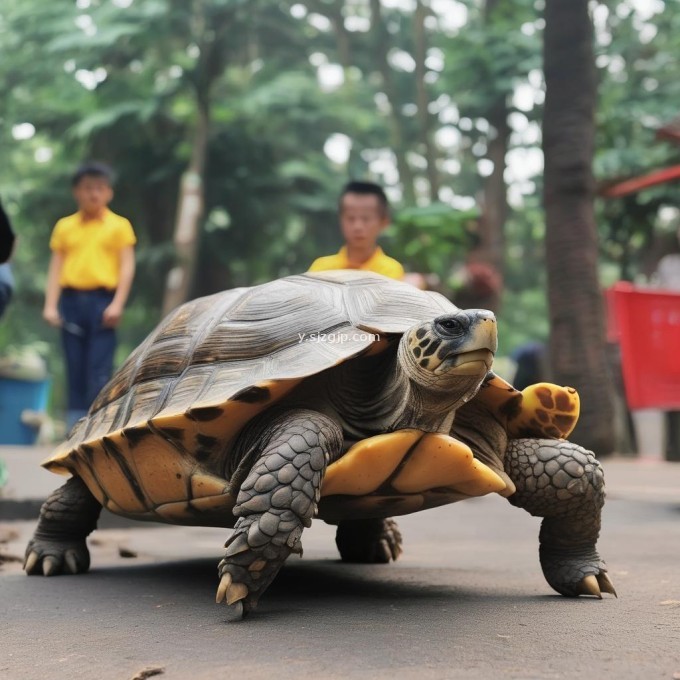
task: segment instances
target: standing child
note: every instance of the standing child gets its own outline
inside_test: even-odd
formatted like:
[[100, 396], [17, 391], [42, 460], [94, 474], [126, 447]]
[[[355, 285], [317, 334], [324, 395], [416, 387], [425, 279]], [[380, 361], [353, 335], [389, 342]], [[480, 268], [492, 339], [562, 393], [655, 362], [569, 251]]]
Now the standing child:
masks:
[[312, 263], [309, 272], [343, 269], [356, 269], [372, 271], [396, 279], [404, 279], [404, 269], [398, 261], [386, 255], [377, 244], [378, 235], [389, 225], [390, 219], [388, 202], [384, 191], [379, 185], [369, 182], [352, 181], [345, 186], [339, 199], [339, 220], [345, 244], [337, 254], [318, 258]]
[[[309, 271], [314, 272], [343, 269], [355, 269], [375, 272], [394, 279], [403, 280], [405, 271], [398, 261], [386, 255], [377, 244], [377, 239], [390, 222], [389, 206], [385, 192], [379, 185], [369, 182], [351, 181], [343, 188], [339, 201], [339, 221], [345, 244], [337, 254], [318, 258], [312, 264]], [[368, 561], [387, 562], [391, 559], [396, 559], [401, 549], [401, 536], [395, 522], [391, 519], [341, 521], [338, 526], [338, 535], [360, 535], [362, 544], [380, 546]]]
[[56, 222], [50, 241], [52, 256], [48, 271], [43, 317], [49, 324], [61, 328], [67, 371], [68, 393], [68, 423], [69, 427], [85, 414], [98, 393], [111, 376], [116, 342], [115, 329], [121, 318], [134, 276], [135, 264], [133, 247], [136, 239], [130, 222], [107, 208], [113, 197], [111, 169], [102, 164], [89, 162], [78, 169], [72, 179], [72, 190], [79, 211]]

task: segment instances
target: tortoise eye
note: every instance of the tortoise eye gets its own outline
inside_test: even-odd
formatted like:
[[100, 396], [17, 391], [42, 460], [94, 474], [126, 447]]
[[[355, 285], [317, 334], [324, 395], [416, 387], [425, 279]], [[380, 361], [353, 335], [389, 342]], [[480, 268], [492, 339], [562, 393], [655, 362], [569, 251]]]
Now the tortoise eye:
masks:
[[459, 320], [452, 318], [446, 318], [436, 321], [436, 326], [441, 333], [445, 335], [458, 335], [464, 332], [464, 326]]

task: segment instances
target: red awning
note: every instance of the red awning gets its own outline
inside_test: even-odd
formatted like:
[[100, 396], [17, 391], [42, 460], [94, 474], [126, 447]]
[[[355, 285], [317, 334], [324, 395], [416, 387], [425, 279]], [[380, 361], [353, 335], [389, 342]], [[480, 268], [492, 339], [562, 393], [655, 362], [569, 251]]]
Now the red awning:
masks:
[[676, 165], [635, 178], [630, 179], [610, 186], [600, 191], [600, 195], [606, 198], [616, 198], [640, 191], [647, 188], [673, 180], [680, 179], [680, 165]]

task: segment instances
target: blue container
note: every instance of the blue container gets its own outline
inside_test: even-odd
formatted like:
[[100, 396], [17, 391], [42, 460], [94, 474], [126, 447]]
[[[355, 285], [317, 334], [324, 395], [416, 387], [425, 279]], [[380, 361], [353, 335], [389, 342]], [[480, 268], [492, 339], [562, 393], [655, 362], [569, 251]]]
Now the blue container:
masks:
[[21, 415], [24, 410], [43, 412], [46, 410], [50, 385], [50, 380], [33, 381], [4, 378], [0, 378], [0, 445], [34, 445], [38, 435], [38, 430], [21, 423]]

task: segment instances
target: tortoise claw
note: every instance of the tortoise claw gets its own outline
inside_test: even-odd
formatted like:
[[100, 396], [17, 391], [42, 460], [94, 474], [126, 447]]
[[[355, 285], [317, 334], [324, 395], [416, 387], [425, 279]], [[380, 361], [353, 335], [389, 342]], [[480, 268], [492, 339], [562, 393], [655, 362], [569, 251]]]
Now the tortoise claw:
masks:
[[233, 583], [233, 576], [227, 571], [221, 579], [216, 596], [216, 603], [219, 604], [226, 599], [226, 604], [229, 605], [230, 614], [229, 621], [239, 621], [244, 618], [250, 609], [247, 605], [245, 601], [249, 591], [245, 584], [239, 583]]
[[617, 595], [613, 585], [607, 573], [606, 566], [595, 549], [587, 552], [576, 552], [571, 555], [558, 554], [542, 545], [540, 552], [540, 560], [544, 575], [549, 585], [560, 594], [566, 597], [588, 596], [602, 599], [602, 593]]
[[77, 557], [73, 549], [66, 552], [64, 557], [66, 565], [66, 569], [72, 574], [77, 574], [79, 571], [79, 567]]
[[230, 573], [226, 572], [222, 577], [220, 582], [216, 596], [216, 603], [218, 604], [222, 602], [225, 598], [228, 590], [231, 585], [232, 581], [232, 577]]
[[380, 540], [380, 546], [377, 552], [379, 553], [377, 561], [387, 563], [392, 559], [395, 559], [389, 545], [386, 540]]
[[597, 597], [598, 599], [602, 599], [601, 593], [597, 579], [594, 575], [591, 574], [584, 577], [575, 588], [577, 595], [585, 595]]
[[59, 566], [57, 561], [53, 558], [49, 556], [43, 559], [42, 567], [43, 575], [47, 577], [51, 576], [57, 572]]
[[231, 605], [248, 597], [249, 589], [244, 583], [234, 583], [232, 575], [227, 571], [221, 579], [216, 596], [216, 603], [220, 603], [226, 599], [227, 605]]
[[241, 583], [232, 583], [229, 587], [226, 593], [226, 599], [228, 605], [232, 605], [237, 602], [241, 600], [245, 599], [249, 592], [248, 588], [245, 584]]
[[79, 574], [88, 570], [90, 563], [89, 553], [85, 541], [66, 541], [38, 539], [32, 539], [27, 548], [24, 566], [24, 571], [30, 575], [37, 575], [52, 576], [60, 574]]
[[35, 567], [39, 560], [39, 555], [35, 551], [31, 551], [27, 556], [24, 565], [24, 569], [28, 575], [34, 572]]
[[597, 577], [598, 583], [602, 592], [605, 592], [614, 595], [614, 597], [618, 598], [618, 596], [612, 582], [608, 576], [606, 572], [601, 572]]
[[608, 593], [618, 597], [614, 587], [611, 581], [605, 572], [601, 572], [596, 575], [591, 574], [583, 578], [576, 587], [576, 595], [582, 595], [593, 596], [602, 599], [602, 592]]

